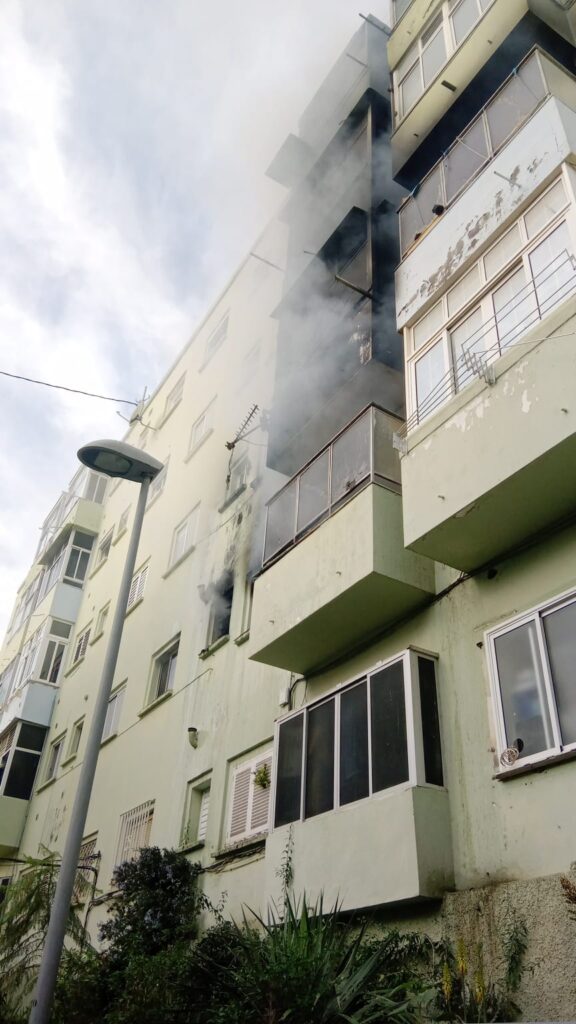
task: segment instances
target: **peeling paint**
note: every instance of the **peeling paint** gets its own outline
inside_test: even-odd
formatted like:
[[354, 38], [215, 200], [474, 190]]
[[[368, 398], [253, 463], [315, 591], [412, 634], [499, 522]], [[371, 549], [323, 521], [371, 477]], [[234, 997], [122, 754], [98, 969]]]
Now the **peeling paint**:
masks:
[[532, 403], [529, 398], [527, 390], [524, 390], [521, 397], [521, 405], [523, 413], [529, 413]]

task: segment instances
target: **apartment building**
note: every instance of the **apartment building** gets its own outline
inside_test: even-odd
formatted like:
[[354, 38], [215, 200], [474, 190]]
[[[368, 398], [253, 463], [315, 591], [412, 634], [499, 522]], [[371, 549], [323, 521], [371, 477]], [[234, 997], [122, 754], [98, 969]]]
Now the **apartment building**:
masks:
[[[562, 902], [559, 878], [576, 860], [576, 821], [570, 797], [576, 780], [576, 685], [573, 672], [576, 599], [574, 340], [576, 333], [576, 164], [575, 4], [554, 0], [395, 0], [391, 30], [375, 17], [366, 19], [271, 164], [268, 174], [286, 186], [286, 201], [151, 399], [134, 416], [127, 438], [165, 463], [150, 494], [83, 848], [98, 868], [98, 893], [88, 917], [93, 928], [104, 913], [114, 866], [148, 843], [178, 847], [203, 865], [202, 885], [214, 902], [226, 890], [226, 913], [238, 914], [243, 903], [258, 910], [281, 895], [281, 859], [290, 856], [294, 890], [388, 921], [482, 944], [488, 970], [500, 962], [499, 940], [513, 912], [527, 920], [530, 965], [518, 1000], [530, 1018], [568, 1019], [574, 1004], [572, 924]], [[134, 487], [81, 476], [52, 513], [3, 647], [1, 743], [7, 781], [18, 754], [30, 782], [17, 792], [0, 786], [0, 847], [6, 857], [62, 847], [135, 503]], [[38, 582], [52, 565], [54, 584]]]

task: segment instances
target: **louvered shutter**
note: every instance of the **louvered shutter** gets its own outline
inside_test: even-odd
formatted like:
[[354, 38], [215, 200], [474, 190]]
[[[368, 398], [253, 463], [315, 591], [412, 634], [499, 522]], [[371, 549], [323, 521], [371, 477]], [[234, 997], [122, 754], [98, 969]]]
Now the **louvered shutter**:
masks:
[[138, 584], [139, 578], [139, 573], [133, 577], [131, 584], [128, 598], [127, 607], [130, 608], [134, 603], [136, 599], [135, 596]]
[[202, 792], [198, 823], [197, 836], [197, 841], [204, 841], [207, 833], [207, 827], [210, 798], [210, 789], [207, 789]]
[[230, 838], [237, 838], [246, 834], [247, 828], [248, 813], [252, 778], [252, 770], [251, 766], [247, 766], [238, 769], [235, 774], [233, 790], [230, 829]]
[[272, 756], [271, 754], [255, 762], [251, 779], [252, 793], [252, 800], [250, 818], [250, 832], [258, 832], [264, 830], [268, 824], [269, 803], [270, 795], [270, 784], [265, 788], [259, 785], [255, 781], [255, 773], [265, 766], [268, 771], [268, 779], [271, 775]]

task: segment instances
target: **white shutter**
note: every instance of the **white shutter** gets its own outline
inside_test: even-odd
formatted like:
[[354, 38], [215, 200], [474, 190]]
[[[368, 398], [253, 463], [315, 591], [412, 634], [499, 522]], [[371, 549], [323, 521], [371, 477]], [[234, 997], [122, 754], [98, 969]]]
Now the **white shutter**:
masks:
[[252, 779], [252, 770], [251, 765], [240, 768], [235, 772], [232, 800], [232, 806], [230, 826], [230, 838], [236, 838], [245, 835], [247, 830], [248, 810]]
[[121, 816], [120, 833], [115, 863], [117, 866], [125, 861], [134, 859], [142, 847], [148, 847], [154, 810], [154, 800], [142, 804]]
[[[255, 782], [254, 774], [252, 776], [252, 802], [250, 820], [250, 832], [258, 832], [267, 828], [268, 822], [270, 791], [270, 783], [264, 788]], [[256, 762], [253, 769], [254, 773], [265, 766], [268, 771], [268, 778], [271, 778], [272, 755], [270, 754]]]
[[136, 574], [135, 574], [132, 580], [127, 603], [127, 609], [129, 609], [138, 601], [143, 597], [149, 566], [147, 565]]
[[197, 837], [197, 842], [204, 841], [206, 837], [210, 798], [210, 790], [209, 788], [202, 791], [198, 822]]

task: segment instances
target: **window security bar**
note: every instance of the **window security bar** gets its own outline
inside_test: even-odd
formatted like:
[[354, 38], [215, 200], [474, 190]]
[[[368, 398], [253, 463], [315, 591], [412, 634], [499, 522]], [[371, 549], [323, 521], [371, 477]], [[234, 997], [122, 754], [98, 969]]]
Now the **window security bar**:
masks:
[[[517, 339], [550, 312], [561, 302], [576, 290], [576, 258], [565, 249], [524, 286], [493, 316], [471, 335], [463, 345], [461, 354], [408, 418], [405, 424], [396, 434], [400, 441], [426, 418], [476, 377], [482, 378], [489, 384], [494, 383], [494, 370], [491, 364], [507, 350], [517, 343]], [[527, 312], [514, 321], [512, 326], [503, 332], [501, 325], [526, 303], [530, 303]], [[557, 275], [565, 276], [552, 292], [547, 289], [544, 299], [538, 292]], [[495, 332], [497, 341], [487, 347], [483, 343]]]
[[361, 412], [268, 501], [263, 561], [264, 568], [299, 541], [322, 521], [330, 516], [361, 488], [373, 483], [400, 491], [400, 473], [398, 459], [392, 447], [392, 435], [399, 419], [375, 405], [370, 405]]
[[[537, 51], [533, 50], [509, 76], [428, 173], [413, 190], [399, 208], [401, 251], [402, 258], [427, 226], [435, 221], [438, 205], [444, 211], [460, 194], [463, 190], [492, 160], [506, 142], [533, 114], [540, 105], [551, 93], [539, 61]], [[504, 106], [516, 112], [516, 118], [510, 122], [508, 131], [504, 130], [501, 121], [505, 124], [511, 119], [501, 113]], [[519, 86], [522, 91], [515, 96]]]

